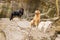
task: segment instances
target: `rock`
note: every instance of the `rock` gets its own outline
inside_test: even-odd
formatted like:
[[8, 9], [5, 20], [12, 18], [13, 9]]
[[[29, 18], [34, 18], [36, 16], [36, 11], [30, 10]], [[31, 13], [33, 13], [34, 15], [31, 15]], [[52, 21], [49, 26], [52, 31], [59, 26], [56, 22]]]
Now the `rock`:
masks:
[[0, 31], [0, 40], [6, 40], [6, 36], [4, 32], [1, 30]]
[[60, 34], [58, 34], [55, 40], [60, 40]]
[[[23, 30], [23, 32], [14, 21], [8, 21], [5, 19], [1, 21], [0, 19], [1, 24], [0, 22], [0, 26], [1, 25], [0, 29], [3, 30], [6, 36], [6, 40], [24, 40], [27, 35], [28, 35], [27, 31]], [[25, 31], [25, 32], [24, 33], [24, 31]]]
[[16, 23], [20, 26], [18, 27], [26, 28], [30, 28], [30, 22], [26, 21], [20, 21]]
[[[4, 18], [0, 20], [0, 29], [3, 31], [3, 33], [0, 33], [1, 35], [4, 35], [0, 37], [0, 39], [5, 40], [5, 39], [3, 39], [4, 37], [6, 38], [6, 40], [51, 40], [51, 36], [53, 38], [54, 35], [56, 34], [52, 31], [45, 33], [39, 31], [37, 28], [31, 27], [29, 21], [26, 20], [16, 20], [14, 21], [14, 20], [11, 21], [8, 18], [5, 19], [5, 18]], [[4, 33], [4, 34], [3, 34]], [[5, 36], [4, 36], [5, 35]]]

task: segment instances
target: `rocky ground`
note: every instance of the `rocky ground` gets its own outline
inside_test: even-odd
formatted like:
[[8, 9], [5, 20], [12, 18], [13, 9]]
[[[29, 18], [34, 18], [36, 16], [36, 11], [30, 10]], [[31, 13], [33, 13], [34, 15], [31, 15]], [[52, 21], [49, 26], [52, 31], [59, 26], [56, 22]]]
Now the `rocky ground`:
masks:
[[60, 36], [58, 35], [56, 38], [55, 31], [51, 29], [49, 32], [44, 33], [39, 31], [37, 28], [33, 27], [30, 26], [30, 22], [24, 19], [23, 20], [15, 19], [10, 21], [9, 18], [1, 18], [0, 21], [0, 40], [60, 40]]

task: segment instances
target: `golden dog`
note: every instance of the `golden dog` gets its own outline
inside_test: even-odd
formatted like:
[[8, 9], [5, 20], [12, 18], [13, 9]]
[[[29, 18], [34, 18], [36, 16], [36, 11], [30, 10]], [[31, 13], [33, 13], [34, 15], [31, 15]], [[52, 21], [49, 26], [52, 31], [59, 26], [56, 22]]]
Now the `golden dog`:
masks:
[[31, 22], [31, 26], [38, 26], [38, 25], [40, 21], [40, 11], [38, 10], [35, 11], [35, 15], [33, 19], [34, 20], [31, 20], [30, 24]]

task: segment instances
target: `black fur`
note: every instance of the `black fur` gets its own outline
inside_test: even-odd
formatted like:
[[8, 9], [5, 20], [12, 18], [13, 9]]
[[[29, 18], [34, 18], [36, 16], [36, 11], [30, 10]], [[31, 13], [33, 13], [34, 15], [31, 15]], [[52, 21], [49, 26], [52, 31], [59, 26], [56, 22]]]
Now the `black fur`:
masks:
[[12, 12], [11, 15], [10, 20], [11, 20], [16, 16], [17, 16], [21, 18], [22, 14], [23, 16], [24, 10], [23, 8], [20, 8], [20, 10]]

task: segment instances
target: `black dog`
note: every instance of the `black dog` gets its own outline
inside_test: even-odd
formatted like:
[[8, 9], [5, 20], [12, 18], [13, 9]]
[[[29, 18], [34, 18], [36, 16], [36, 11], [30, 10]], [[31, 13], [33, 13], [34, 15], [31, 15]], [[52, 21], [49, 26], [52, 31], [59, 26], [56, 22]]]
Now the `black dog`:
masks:
[[20, 10], [12, 12], [11, 15], [10, 20], [11, 20], [16, 16], [17, 16], [21, 18], [22, 14], [23, 16], [24, 10], [23, 8], [20, 8]]

